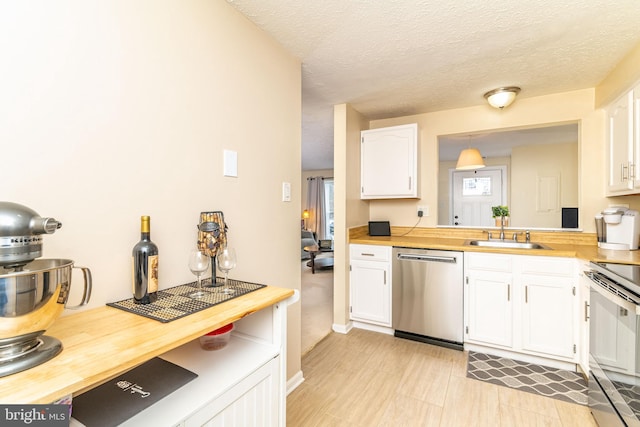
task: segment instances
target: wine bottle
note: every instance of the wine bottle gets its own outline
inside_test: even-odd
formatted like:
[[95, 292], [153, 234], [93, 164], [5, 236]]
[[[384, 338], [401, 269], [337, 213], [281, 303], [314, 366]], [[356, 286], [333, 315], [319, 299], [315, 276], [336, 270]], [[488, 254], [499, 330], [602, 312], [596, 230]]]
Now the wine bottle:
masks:
[[138, 304], [148, 304], [157, 300], [158, 282], [158, 247], [150, 239], [150, 216], [141, 216], [141, 240], [133, 247], [132, 256], [132, 272], [133, 278], [132, 282], [134, 302]]

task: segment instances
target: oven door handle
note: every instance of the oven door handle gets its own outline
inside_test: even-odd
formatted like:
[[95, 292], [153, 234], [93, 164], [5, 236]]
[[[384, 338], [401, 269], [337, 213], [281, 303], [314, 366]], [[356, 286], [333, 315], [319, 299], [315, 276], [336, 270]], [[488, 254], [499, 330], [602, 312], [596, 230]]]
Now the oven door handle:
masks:
[[635, 304], [620, 297], [603, 288], [602, 286], [594, 282], [591, 286], [591, 288], [597, 291], [600, 295], [604, 297], [618, 306], [623, 308], [631, 313], [635, 313], [635, 315], [640, 315], [640, 306]]

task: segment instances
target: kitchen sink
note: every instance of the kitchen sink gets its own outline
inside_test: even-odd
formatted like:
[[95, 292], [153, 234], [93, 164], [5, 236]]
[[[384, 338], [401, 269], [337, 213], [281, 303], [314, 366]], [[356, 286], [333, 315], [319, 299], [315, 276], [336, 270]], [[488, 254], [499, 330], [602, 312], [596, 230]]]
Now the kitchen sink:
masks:
[[531, 242], [519, 242], [511, 240], [467, 240], [464, 244], [469, 246], [488, 247], [497, 248], [518, 249], [550, 249], [549, 247], [539, 243]]

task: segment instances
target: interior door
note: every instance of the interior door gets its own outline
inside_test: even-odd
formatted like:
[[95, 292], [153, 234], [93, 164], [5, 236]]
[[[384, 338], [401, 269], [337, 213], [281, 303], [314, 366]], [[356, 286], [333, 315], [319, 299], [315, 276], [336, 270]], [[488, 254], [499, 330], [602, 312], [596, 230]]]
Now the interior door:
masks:
[[506, 192], [505, 167], [495, 167], [469, 171], [452, 170], [452, 198], [450, 225], [463, 226], [494, 226], [495, 222], [492, 216], [491, 206], [506, 205]]

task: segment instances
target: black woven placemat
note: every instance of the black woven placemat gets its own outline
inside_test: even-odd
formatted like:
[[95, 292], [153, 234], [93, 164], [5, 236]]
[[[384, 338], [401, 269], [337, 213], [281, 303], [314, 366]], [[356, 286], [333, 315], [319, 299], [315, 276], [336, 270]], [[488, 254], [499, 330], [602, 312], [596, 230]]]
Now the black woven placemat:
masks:
[[149, 304], [136, 304], [133, 298], [106, 304], [109, 306], [136, 314], [165, 323], [181, 318], [259, 289], [267, 286], [259, 284], [228, 279], [229, 288], [235, 291], [231, 294], [227, 294], [222, 291], [224, 287], [222, 278], [218, 278], [216, 287], [210, 287], [210, 280], [203, 282], [203, 290], [206, 294], [202, 298], [196, 299], [188, 296], [196, 290], [196, 282], [181, 285], [159, 291], [157, 300]]

